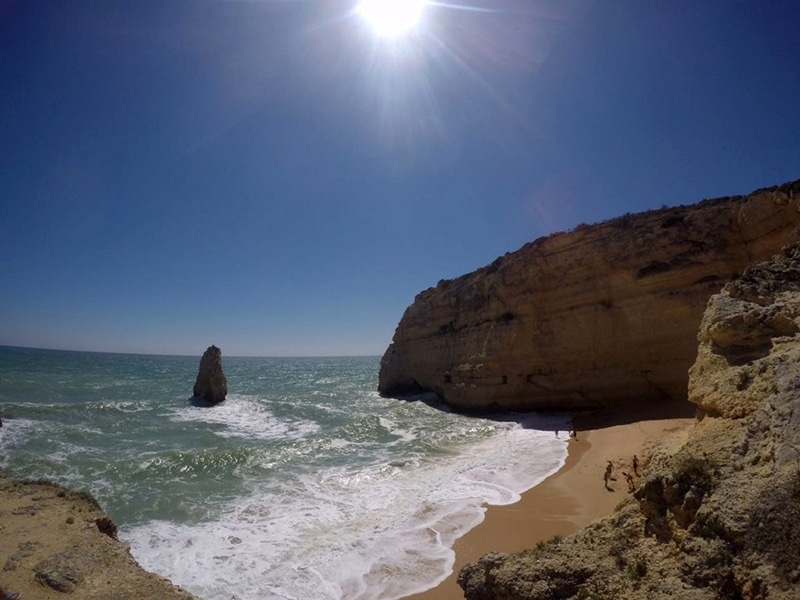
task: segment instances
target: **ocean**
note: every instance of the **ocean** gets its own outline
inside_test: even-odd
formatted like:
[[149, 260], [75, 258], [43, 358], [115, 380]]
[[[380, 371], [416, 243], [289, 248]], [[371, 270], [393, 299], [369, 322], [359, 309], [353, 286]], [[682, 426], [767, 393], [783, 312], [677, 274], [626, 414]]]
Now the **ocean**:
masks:
[[482, 520], [486, 504], [509, 504], [563, 465], [568, 452], [565, 418], [532, 414], [480, 419], [449, 412], [431, 397], [410, 401], [381, 398], [376, 391], [379, 357], [283, 358], [222, 357], [230, 393], [223, 404], [202, 408], [189, 402], [200, 358], [72, 352], [0, 347], [0, 466], [15, 478], [44, 478], [92, 493], [114, 520], [137, 562], [206, 600], [323, 599], [391, 600], [433, 587], [453, 570], [453, 542]]

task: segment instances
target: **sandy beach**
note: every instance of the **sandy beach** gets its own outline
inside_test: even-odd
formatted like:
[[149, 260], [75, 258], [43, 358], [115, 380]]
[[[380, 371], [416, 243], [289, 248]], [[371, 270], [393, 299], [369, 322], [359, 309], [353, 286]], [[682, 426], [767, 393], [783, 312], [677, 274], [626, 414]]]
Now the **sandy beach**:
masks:
[[[657, 407], [614, 409], [612, 414], [599, 413], [577, 416], [574, 420], [578, 438], [569, 441], [569, 453], [565, 466], [538, 486], [526, 492], [517, 504], [488, 507], [484, 521], [455, 544], [456, 560], [453, 574], [435, 588], [409, 597], [415, 600], [454, 600], [463, 598], [463, 592], [456, 582], [457, 573], [465, 565], [492, 551], [515, 552], [529, 548], [556, 535], [567, 535], [599, 518], [608, 515], [628, 493], [629, 486], [623, 473], [632, 474], [634, 486], [640, 478], [633, 474], [633, 456], [640, 459], [639, 474], [646, 472], [646, 457], [653, 444], [668, 436], [680, 436], [694, 420], [694, 406], [686, 402]], [[612, 462], [611, 478], [606, 488], [604, 477], [608, 461]]]
[[[464, 598], [455, 576], [464, 565], [491, 551], [514, 552], [529, 548], [556, 535], [566, 535], [609, 513], [629, 492], [623, 472], [633, 473], [632, 459], [636, 454], [640, 459], [640, 473], [646, 473], [648, 448], [669, 435], [680, 437], [693, 421], [693, 406], [688, 403], [621, 410], [617, 408], [604, 413], [582, 415], [574, 417], [577, 439], [570, 438], [567, 462], [561, 470], [527, 493], [516, 504], [489, 508], [483, 522], [455, 544], [456, 559], [454, 573], [434, 589], [409, 597], [414, 599], [451, 600]], [[0, 553], [0, 564], [5, 565], [1, 584], [21, 592], [26, 600], [52, 600], [64, 594], [33, 578], [36, 571], [61, 573], [67, 566], [85, 598], [101, 598], [116, 586], [121, 574], [135, 584], [118, 598], [139, 597], [140, 590], [149, 590], [147, 597], [178, 598], [190, 597], [161, 578], [144, 572], [129, 555], [126, 547], [102, 532], [96, 522], [106, 515], [86, 497], [49, 485], [20, 485], [0, 477], [0, 527], [4, 540]], [[611, 479], [605, 487], [604, 476], [608, 461], [612, 461]]]

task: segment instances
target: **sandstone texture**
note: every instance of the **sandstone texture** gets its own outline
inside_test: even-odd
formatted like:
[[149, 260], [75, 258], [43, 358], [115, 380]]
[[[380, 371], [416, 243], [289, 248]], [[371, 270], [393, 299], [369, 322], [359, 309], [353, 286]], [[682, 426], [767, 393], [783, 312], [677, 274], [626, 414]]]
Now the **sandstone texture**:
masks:
[[166, 600], [193, 600], [193, 596], [171, 584], [168, 580], [144, 571], [129, 553], [127, 545], [117, 540], [115, 524], [88, 494], [74, 492], [46, 482], [13, 482], [0, 475], [0, 584], [20, 593], [23, 600], [50, 600], [72, 598], [83, 600], [139, 600], [143, 598], [156, 598]]
[[204, 353], [201, 359], [197, 377], [194, 385], [193, 392], [194, 396], [202, 399], [209, 403], [216, 404], [224, 401], [227, 394], [227, 381], [222, 368], [221, 350], [213, 344]]
[[700, 327], [698, 356], [690, 372], [689, 397], [698, 407], [698, 421], [679, 438], [666, 439], [650, 458], [639, 488], [618, 506], [614, 514], [570, 536], [554, 539], [519, 555], [490, 554], [459, 572], [459, 580], [468, 600], [547, 600], [564, 599], [795, 600], [800, 597], [800, 334], [800, 245], [793, 245], [770, 262], [754, 266], [710, 299]]
[[[697, 352], [696, 334], [709, 297], [753, 262], [766, 260], [797, 238], [800, 221], [800, 180], [749, 194], [626, 216], [537, 240], [481, 269], [422, 292], [404, 314], [380, 365], [379, 390], [388, 397], [432, 390], [453, 407], [463, 410], [561, 410], [602, 407], [633, 400], [686, 399], [689, 368]], [[789, 325], [779, 319], [770, 323], [781, 332]]]

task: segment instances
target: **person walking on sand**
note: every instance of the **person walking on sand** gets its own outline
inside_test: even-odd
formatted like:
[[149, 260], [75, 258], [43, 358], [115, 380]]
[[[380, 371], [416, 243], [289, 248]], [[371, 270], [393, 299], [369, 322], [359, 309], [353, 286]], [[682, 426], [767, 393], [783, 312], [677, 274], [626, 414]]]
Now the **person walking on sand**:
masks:
[[604, 475], [604, 484], [606, 489], [610, 491], [612, 490], [609, 486], [609, 481], [611, 477], [613, 466], [609, 460]]
[[628, 473], [623, 471], [623, 474], [627, 482], [628, 486], [628, 492], [631, 493], [635, 491], [635, 486], [632, 475]]
[[21, 595], [17, 592], [12, 591], [0, 585], [0, 600], [21, 600]]
[[632, 464], [635, 476], [640, 476], [639, 471], [639, 462], [638, 458], [635, 454], [633, 457]]

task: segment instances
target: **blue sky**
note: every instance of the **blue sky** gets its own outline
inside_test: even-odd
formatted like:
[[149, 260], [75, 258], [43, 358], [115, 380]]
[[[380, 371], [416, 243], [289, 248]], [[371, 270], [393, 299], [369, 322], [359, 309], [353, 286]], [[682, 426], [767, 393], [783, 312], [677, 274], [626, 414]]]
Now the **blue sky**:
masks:
[[800, 3], [795, 1], [573, 0], [465, 0], [427, 5], [415, 31], [391, 40], [379, 38], [355, 10], [358, 0], [96, 0], [44, 1], [0, 0], [0, 344], [108, 351], [198, 354], [214, 342], [228, 355], [303, 355], [382, 354], [404, 310], [421, 290], [481, 266], [537, 237], [621, 214], [740, 193], [800, 177]]

